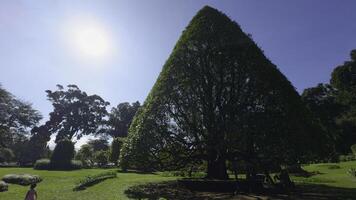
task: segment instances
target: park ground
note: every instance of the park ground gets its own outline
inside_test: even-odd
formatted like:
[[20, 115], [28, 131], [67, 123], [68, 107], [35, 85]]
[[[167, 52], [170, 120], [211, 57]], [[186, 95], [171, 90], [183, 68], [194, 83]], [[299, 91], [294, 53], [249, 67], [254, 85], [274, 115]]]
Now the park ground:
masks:
[[[169, 181], [177, 179], [177, 177], [172, 177], [159, 173], [153, 174], [131, 173], [122, 173], [118, 172], [118, 177], [113, 179], [109, 179], [86, 189], [82, 191], [73, 191], [74, 185], [81, 179], [86, 176], [100, 173], [106, 170], [114, 170], [112, 169], [85, 169], [74, 171], [44, 171], [34, 170], [30, 168], [0, 168], [0, 177], [7, 174], [22, 173], [26, 173], [39, 175], [43, 178], [42, 182], [38, 184], [37, 190], [39, 195], [39, 200], [109, 200], [113, 199], [124, 200], [129, 198], [124, 193], [130, 186], [153, 182]], [[297, 183], [297, 192], [288, 197], [284, 195], [276, 196], [259, 196], [260, 199], [341, 199], [356, 199], [356, 178], [349, 175], [347, 172], [350, 168], [356, 168], [356, 161], [351, 162], [314, 164], [302, 167], [313, 175], [309, 177], [297, 177], [293, 176], [293, 180]], [[10, 184], [9, 191], [0, 193], [0, 200], [23, 200], [29, 187]], [[244, 196], [226, 197], [218, 199], [256, 199], [256, 195], [246, 195]]]

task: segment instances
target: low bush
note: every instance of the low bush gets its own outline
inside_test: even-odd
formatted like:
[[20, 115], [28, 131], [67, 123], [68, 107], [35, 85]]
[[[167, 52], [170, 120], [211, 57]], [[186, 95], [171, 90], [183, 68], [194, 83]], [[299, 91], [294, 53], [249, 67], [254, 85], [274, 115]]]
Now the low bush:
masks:
[[161, 172], [160, 175], [164, 177], [181, 177], [198, 178], [202, 178], [206, 176], [206, 173], [204, 172], [193, 172], [189, 173], [189, 171], [163, 171], [165, 172]]
[[2, 181], [0, 181], [0, 192], [3, 192], [8, 190], [8, 184]]
[[50, 160], [48, 159], [39, 159], [41, 160], [37, 160], [34, 165], [34, 169], [41, 170], [47, 170], [51, 169], [51, 167]]
[[348, 172], [351, 176], [356, 178], [356, 168], [350, 168], [348, 171]]
[[70, 169], [74, 170], [83, 168], [83, 164], [82, 161], [78, 160], [72, 160], [71, 163]]
[[110, 171], [102, 173], [96, 175], [88, 176], [81, 180], [79, 182], [74, 188], [73, 190], [75, 191], [82, 190], [86, 189], [86, 188], [96, 184], [103, 181], [107, 179], [114, 178], [118, 177], [117, 176], [117, 173], [114, 171]]
[[4, 182], [9, 183], [23, 185], [29, 185], [35, 183], [41, 182], [42, 180], [38, 175], [22, 174], [7, 174], [9, 175], [5, 175], [2, 179]]
[[83, 166], [82, 162], [78, 160], [72, 160], [69, 165], [65, 166], [58, 167], [58, 166], [53, 164], [49, 159], [39, 159], [41, 160], [37, 160], [34, 166], [34, 169], [39, 170], [74, 170], [81, 169]]
[[339, 157], [339, 161], [342, 162], [352, 161], [356, 159], [355, 155], [351, 154], [347, 154], [349, 155], [340, 155]]

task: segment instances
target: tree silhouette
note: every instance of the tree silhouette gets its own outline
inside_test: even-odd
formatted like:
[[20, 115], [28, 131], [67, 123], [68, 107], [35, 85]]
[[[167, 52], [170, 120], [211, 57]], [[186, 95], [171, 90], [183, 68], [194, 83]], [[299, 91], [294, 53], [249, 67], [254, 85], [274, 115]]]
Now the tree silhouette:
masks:
[[106, 107], [110, 104], [97, 95], [87, 95], [87, 93], [82, 91], [75, 85], [68, 85], [68, 89], [65, 91], [63, 86], [57, 84], [58, 90], [56, 91], [46, 90], [48, 99], [52, 103], [54, 110], [50, 114], [50, 118], [47, 124], [48, 131], [52, 134], [57, 134], [56, 141], [57, 142], [63, 139], [71, 139], [75, 136], [79, 139], [83, 135], [93, 134], [95, 135], [100, 134], [103, 129], [99, 128], [104, 124], [103, 119], [107, 114]]

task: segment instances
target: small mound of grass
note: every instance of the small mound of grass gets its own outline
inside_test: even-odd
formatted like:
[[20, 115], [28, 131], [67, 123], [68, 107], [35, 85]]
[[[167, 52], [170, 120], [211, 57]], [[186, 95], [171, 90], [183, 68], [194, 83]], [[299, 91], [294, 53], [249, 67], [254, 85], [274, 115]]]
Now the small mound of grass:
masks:
[[117, 176], [117, 173], [114, 171], [108, 171], [110, 172], [106, 172], [90, 176], [88, 176], [81, 180], [79, 182], [73, 189], [75, 191], [83, 190], [86, 189], [86, 188], [101, 182], [107, 179], [114, 178], [118, 177]]
[[0, 192], [3, 192], [8, 190], [8, 184], [3, 181], [0, 181]]
[[9, 175], [5, 175], [2, 179], [4, 182], [9, 183], [21, 185], [25, 185], [24, 186], [32, 184], [41, 182], [42, 180], [42, 178], [41, 177], [37, 175], [25, 174], [7, 174]]

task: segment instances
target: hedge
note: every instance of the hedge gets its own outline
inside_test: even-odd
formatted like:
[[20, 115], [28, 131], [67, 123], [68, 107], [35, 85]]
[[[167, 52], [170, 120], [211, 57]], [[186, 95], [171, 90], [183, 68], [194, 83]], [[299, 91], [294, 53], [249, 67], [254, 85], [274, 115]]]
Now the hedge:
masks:
[[2, 179], [4, 182], [9, 183], [23, 185], [29, 185], [35, 183], [41, 182], [43, 180], [38, 175], [22, 174], [7, 174], [9, 175], [5, 175]]
[[73, 189], [75, 191], [82, 190], [86, 189], [86, 188], [96, 184], [103, 181], [107, 179], [114, 178], [118, 177], [117, 176], [117, 173], [114, 171], [109, 171], [107, 172], [101, 173], [96, 175], [88, 176], [81, 180], [79, 182]]
[[83, 166], [82, 162], [78, 160], [72, 160], [70, 164], [70, 165], [64, 167], [64, 166], [59, 167], [55, 165], [48, 159], [39, 159], [41, 160], [37, 160], [34, 166], [34, 169], [41, 170], [57, 170], [55, 169], [64, 170], [72, 170], [81, 169]]
[[3, 192], [8, 190], [8, 184], [3, 181], [0, 181], [0, 192]]

